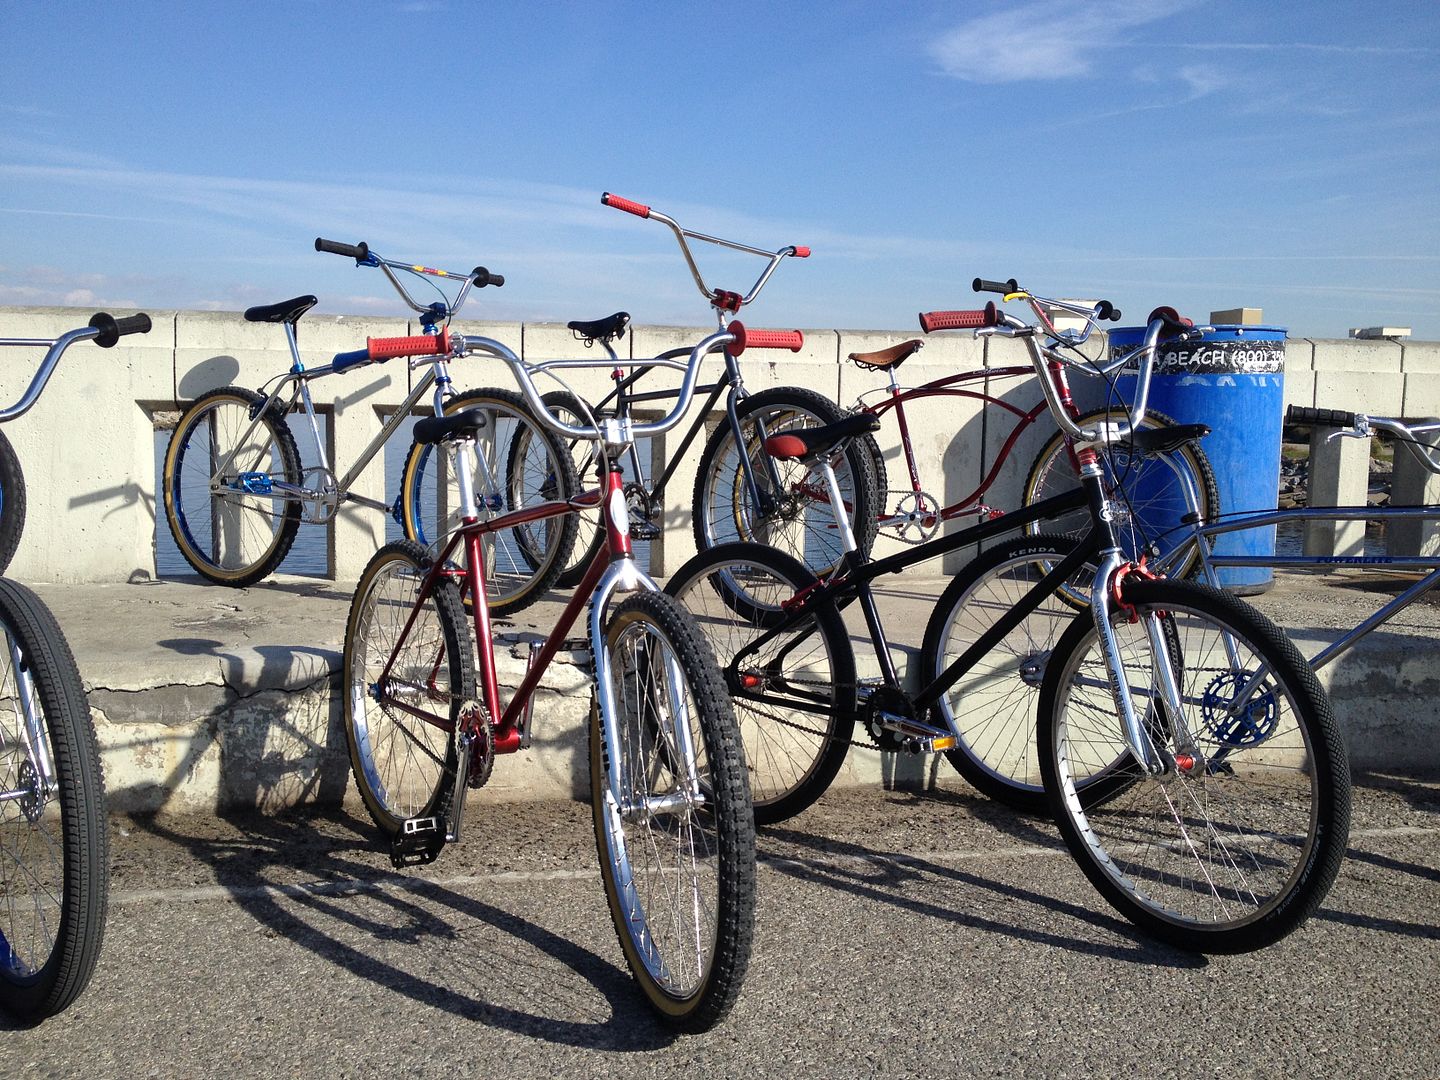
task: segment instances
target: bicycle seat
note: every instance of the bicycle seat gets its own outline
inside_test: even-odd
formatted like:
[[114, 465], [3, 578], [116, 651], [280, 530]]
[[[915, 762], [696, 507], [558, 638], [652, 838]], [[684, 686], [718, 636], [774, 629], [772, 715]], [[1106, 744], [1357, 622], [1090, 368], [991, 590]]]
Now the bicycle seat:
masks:
[[317, 298], [311, 294], [272, 304], [251, 307], [244, 312], [244, 318], [251, 322], [285, 323], [296, 324], [301, 316], [317, 303]]
[[907, 358], [923, 347], [924, 341], [917, 339], [913, 339], [880, 351], [849, 354], [849, 359], [861, 367], [870, 370], [887, 370], [898, 367]]
[[1202, 423], [1193, 423], [1143, 429], [1132, 433], [1129, 442], [1143, 454], [1154, 454], [1170, 452], [1178, 449], [1186, 443], [1203, 438], [1209, 434], [1212, 428]]
[[765, 440], [765, 451], [778, 460], [802, 459], [823, 456], [838, 444], [852, 437], [876, 431], [880, 425], [880, 419], [873, 414], [861, 412], [845, 417], [840, 420], [820, 427], [800, 429], [771, 436]]
[[576, 320], [567, 323], [567, 327], [579, 338], [589, 343], [597, 340], [606, 342], [622, 338], [631, 317], [628, 312], [621, 311], [602, 319], [591, 321]]
[[417, 444], [435, 444], [453, 438], [460, 438], [474, 435], [487, 426], [488, 421], [484, 408], [472, 408], [447, 416], [428, 417], [419, 421], [414, 425], [413, 438]]

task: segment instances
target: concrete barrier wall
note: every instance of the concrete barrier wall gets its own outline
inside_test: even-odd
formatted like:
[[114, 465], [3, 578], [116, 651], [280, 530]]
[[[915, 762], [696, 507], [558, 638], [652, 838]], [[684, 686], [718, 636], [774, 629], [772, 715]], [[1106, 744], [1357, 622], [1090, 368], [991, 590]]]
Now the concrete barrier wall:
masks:
[[[238, 312], [150, 312], [155, 326], [149, 335], [126, 338], [111, 351], [84, 342], [68, 352], [34, 410], [5, 427], [28, 478], [27, 528], [10, 574], [34, 582], [119, 582], [154, 578], [157, 501], [155, 437], [198, 393], [230, 383], [255, 389], [290, 366], [283, 332], [275, 325], [246, 323]], [[1287, 346], [1286, 402], [1407, 416], [1440, 415], [1440, 344], [1292, 339]], [[975, 397], [948, 396], [907, 409], [922, 486], [943, 504], [973, 491], [990, 469], [1015, 424], [1014, 416]], [[903, 331], [809, 329], [800, 354], [752, 352], [742, 361], [747, 388], [802, 385], [846, 404], [886, 386], [884, 377], [846, 362], [848, 353], [878, 349], [917, 336]], [[399, 360], [312, 382], [317, 407], [328, 414], [328, 451], [342, 473], [411, 389], [412, 373]], [[952, 335], [935, 337], [901, 367], [902, 382], [910, 386], [965, 370], [991, 370], [1029, 362], [1018, 343]], [[419, 332], [408, 320], [311, 314], [300, 323], [302, 354], [316, 366], [372, 337]], [[330, 529], [330, 573], [340, 581], [354, 580], [384, 536], [384, 519], [375, 511], [347, 507]], [[455, 328], [505, 342], [527, 359], [595, 357], [561, 325], [469, 322]], [[657, 573], [672, 571], [692, 550], [689, 507], [698, 452], [693, 450], [667, 489], [664, 538], [651, 553]], [[52, 338], [89, 320], [84, 309], [0, 307], [0, 337]], [[985, 500], [1001, 510], [1016, 507], [1023, 477], [1050, 428], [1044, 414], [1020, 436]], [[622, 341], [622, 356], [635, 360], [699, 340], [695, 328], [638, 327]], [[0, 349], [0, 398], [7, 405], [19, 399], [43, 353], [39, 349]], [[499, 362], [476, 358], [456, 364], [453, 375], [459, 387], [514, 386], [508, 370]], [[966, 384], [1025, 411], [1041, 399], [1033, 377]], [[908, 483], [896, 429], [890, 422], [881, 433], [892, 489]], [[566, 377], [581, 396], [600, 397], [609, 389], [604, 371], [576, 372]], [[385, 495], [379, 459], [354, 487], [376, 499]], [[1099, 404], [1099, 389], [1076, 377], [1073, 388], [1083, 405]], [[650, 449], [660, 461], [683, 430]]]

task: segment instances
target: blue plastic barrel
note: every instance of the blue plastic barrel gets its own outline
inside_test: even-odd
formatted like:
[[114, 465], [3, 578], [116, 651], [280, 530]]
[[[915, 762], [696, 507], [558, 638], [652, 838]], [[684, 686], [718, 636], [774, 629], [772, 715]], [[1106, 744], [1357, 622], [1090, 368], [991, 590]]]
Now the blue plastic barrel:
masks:
[[[1225, 325], [1206, 332], [1201, 340], [1159, 346], [1147, 406], [1182, 423], [1205, 423], [1212, 433], [1200, 443], [1214, 469], [1222, 512], [1274, 509], [1278, 501], [1286, 328], [1269, 326]], [[1216, 554], [1273, 556], [1275, 548], [1274, 526], [1224, 534], [1216, 539]], [[1225, 567], [1218, 570], [1220, 584], [1241, 594], [1265, 591], [1274, 581], [1269, 567]], [[1144, 327], [1112, 329], [1109, 338], [1112, 356], [1139, 345], [1144, 339]], [[1125, 401], [1134, 400], [1134, 372], [1122, 376], [1117, 387]]]

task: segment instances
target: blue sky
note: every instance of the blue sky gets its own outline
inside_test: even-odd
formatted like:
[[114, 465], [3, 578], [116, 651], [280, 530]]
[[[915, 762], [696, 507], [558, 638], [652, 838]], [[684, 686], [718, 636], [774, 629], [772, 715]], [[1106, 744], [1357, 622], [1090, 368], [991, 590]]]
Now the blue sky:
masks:
[[[810, 244], [813, 258], [783, 265], [750, 314], [752, 324], [914, 330], [917, 310], [972, 306], [971, 277], [1015, 277], [1039, 294], [1111, 298], [1134, 316], [1164, 302], [1202, 319], [1214, 309], [1253, 305], [1298, 336], [1338, 337], [1351, 326], [1410, 325], [1419, 339], [1440, 339], [1440, 2], [1270, 4], [1221, 0], [1027, 0], [1017, 3], [524, 3], [447, 0], [133, 3], [6, 0], [0, 18], [0, 304], [233, 309], [313, 291], [329, 312], [403, 313], [381, 275], [311, 249], [314, 236], [366, 242], [385, 255], [463, 271], [481, 263], [510, 279], [465, 313], [494, 319], [590, 319], [623, 307], [641, 322], [704, 325], [710, 317], [666, 229], [599, 205], [606, 189], [654, 205], [694, 229], [768, 248]], [[711, 284], [743, 291], [759, 264], [707, 252]]]

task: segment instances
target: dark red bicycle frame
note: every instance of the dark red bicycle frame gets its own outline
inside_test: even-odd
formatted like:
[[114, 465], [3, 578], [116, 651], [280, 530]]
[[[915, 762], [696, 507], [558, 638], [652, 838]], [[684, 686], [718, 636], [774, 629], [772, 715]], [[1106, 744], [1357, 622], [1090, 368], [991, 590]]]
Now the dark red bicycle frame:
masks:
[[[614, 558], [632, 555], [628, 528], [618, 528], [610, 512], [613, 497], [618, 496], [623, 506], [623, 477], [617, 467], [607, 472], [605, 488], [566, 500], [552, 500], [486, 520], [466, 518], [448, 541], [426, 576], [398, 642], [405, 642], [422, 608], [443, 576], [460, 581], [471, 601], [481, 696], [488, 716], [499, 718], [494, 723], [494, 752], [511, 753], [521, 750], [522, 732], [518, 720], [524, 706]], [[599, 506], [606, 527], [607, 543], [598, 550], [576, 590], [537, 654], [533, 654], [525, 675], [508, 706], [502, 710], [494, 654], [489, 607], [485, 600], [483, 537], [502, 530]], [[440, 716], [388, 697], [384, 703], [444, 730], [451, 731], [454, 725], [448, 716]], [[466, 549], [465, 568], [456, 567], [451, 559], [462, 541]], [[388, 686], [395, 658], [393, 653], [381, 673], [379, 685]], [[442, 652], [431, 672], [432, 681], [445, 659]]]
[[[1019, 438], [1047, 409], [1044, 399], [1027, 411], [989, 393], [955, 388], [963, 383], [992, 378], [1014, 378], [1034, 375], [1034, 367], [1026, 366], [974, 370], [944, 377], [919, 386], [905, 389], [889, 387], [889, 396], [877, 402], [863, 406], [865, 411], [882, 418], [886, 412], [894, 409], [912, 493], [918, 494], [923, 491], [915, 462], [915, 456], [903, 407], [906, 402], [936, 396], [952, 396], [978, 400], [986, 405], [999, 407], [1016, 417], [1016, 424], [1001, 447], [991, 468], [972, 492], [939, 511], [939, 521], [948, 521], [960, 516], [984, 512], [994, 515], [1001, 512], [984, 505], [980, 500], [994, 482]], [[1062, 366], [1051, 362], [1062, 403], [1072, 416], [1078, 416]], [[883, 523], [892, 516], [887, 506], [876, 517]]]

